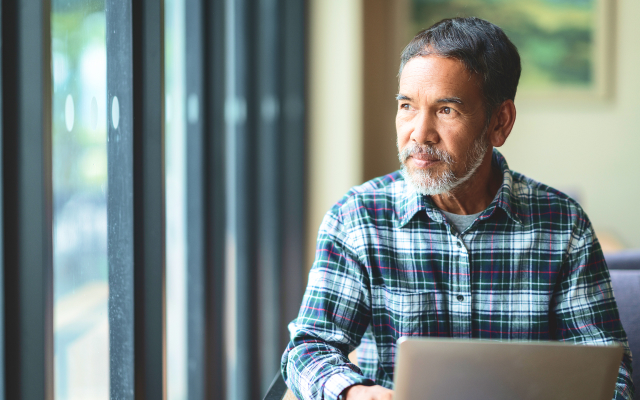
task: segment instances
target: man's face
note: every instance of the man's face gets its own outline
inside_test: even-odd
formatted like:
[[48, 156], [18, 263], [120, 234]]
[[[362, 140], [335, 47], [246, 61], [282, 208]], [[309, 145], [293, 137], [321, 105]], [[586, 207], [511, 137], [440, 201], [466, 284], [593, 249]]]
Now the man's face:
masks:
[[405, 65], [400, 78], [396, 124], [399, 156], [407, 182], [421, 194], [432, 195], [449, 192], [472, 177], [484, 159], [490, 146], [486, 136], [487, 126], [481, 88], [477, 76], [468, 72], [459, 60], [431, 55], [412, 59]]

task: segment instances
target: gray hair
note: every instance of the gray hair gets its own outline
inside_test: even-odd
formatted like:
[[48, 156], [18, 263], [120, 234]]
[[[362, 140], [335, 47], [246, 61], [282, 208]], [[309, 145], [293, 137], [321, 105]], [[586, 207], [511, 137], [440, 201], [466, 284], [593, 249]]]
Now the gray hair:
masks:
[[414, 58], [433, 54], [442, 57], [449, 57], [459, 60], [468, 71], [479, 76], [481, 80], [487, 119], [489, 119], [494, 109], [507, 99], [514, 100], [521, 72], [521, 66], [520, 57], [516, 47], [509, 39], [501, 28], [487, 21], [475, 17], [445, 19], [418, 33], [405, 48], [402, 53], [399, 74], [400, 78], [403, 69], [407, 62]]

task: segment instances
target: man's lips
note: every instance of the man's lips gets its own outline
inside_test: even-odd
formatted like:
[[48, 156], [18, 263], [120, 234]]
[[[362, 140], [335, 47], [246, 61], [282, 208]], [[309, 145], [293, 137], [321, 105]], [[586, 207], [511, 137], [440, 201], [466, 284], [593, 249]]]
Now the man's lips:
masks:
[[422, 154], [415, 154], [411, 156], [410, 157], [414, 165], [419, 168], [426, 168], [440, 161], [439, 159], [429, 157], [428, 155]]

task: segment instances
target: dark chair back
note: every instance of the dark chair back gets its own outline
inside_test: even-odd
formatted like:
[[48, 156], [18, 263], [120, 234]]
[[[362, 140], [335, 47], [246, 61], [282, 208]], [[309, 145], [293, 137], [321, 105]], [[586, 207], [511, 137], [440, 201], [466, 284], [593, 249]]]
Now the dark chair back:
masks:
[[[636, 387], [636, 392], [640, 392], [640, 250], [634, 250], [605, 255], [606, 261], [610, 271], [613, 288], [623, 326], [627, 334], [629, 340], [629, 344], [634, 358], [633, 365], [633, 380]], [[635, 396], [640, 399], [640, 394]]]
[[297, 400], [293, 394], [287, 387], [280, 372], [278, 372], [275, 377], [268, 391], [263, 400]]

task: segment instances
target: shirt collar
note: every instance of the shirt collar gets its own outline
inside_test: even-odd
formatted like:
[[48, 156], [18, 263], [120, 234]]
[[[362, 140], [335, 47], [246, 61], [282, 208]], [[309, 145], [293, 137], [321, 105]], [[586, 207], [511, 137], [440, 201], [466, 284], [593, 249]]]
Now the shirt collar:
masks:
[[522, 225], [523, 223], [519, 216], [520, 214], [520, 200], [515, 192], [513, 176], [512, 172], [509, 167], [505, 158], [498, 150], [494, 148], [492, 162], [498, 166], [502, 172], [503, 178], [503, 182], [494, 199], [481, 216], [487, 218], [492, 214], [495, 208], [499, 207], [515, 222]]
[[[515, 222], [519, 224], [524, 224], [518, 216], [519, 200], [513, 190], [513, 176], [505, 158], [498, 150], [494, 148], [492, 162], [499, 167], [502, 172], [503, 178], [503, 182], [494, 199], [478, 218], [483, 219], [489, 218], [494, 212], [496, 208], [500, 208]], [[435, 205], [430, 196], [418, 194], [405, 183], [402, 187], [404, 192], [399, 196], [397, 228], [402, 228], [413, 218], [418, 211], [425, 210], [427, 215], [433, 220], [437, 222], [444, 222], [444, 218], [441, 212]]]
[[418, 211], [425, 209], [427, 202], [433, 203], [430, 198], [417, 193], [409, 187], [403, 179], [402, 192], [399, 198], [399, 203], [396, 208], [398, 211], [397, 227], [401, 228], [409, 222]]

